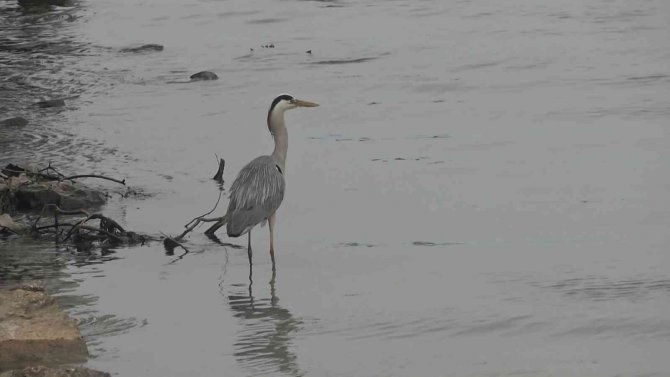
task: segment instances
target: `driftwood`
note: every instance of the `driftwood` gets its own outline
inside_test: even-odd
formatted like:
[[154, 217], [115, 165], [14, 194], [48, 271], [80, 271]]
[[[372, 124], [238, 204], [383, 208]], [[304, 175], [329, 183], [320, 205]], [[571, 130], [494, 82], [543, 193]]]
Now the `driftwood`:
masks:
[[205, 232], [205, 234], [209, 236], [214, 235], [215, 232], [224, 225], [226, 224], [226, 217], [224, 216], [219, 218], [218, 218], [216, 223], [209, 227]]
[[[73, 180], [83, 178], [95, 178], [107, 180], [124, 185], [125, 185], [125, 179], [121, 180], [97, 174], [82, 174], [66, 176], [59, 172], [49, 164], [49, 166], [39, 171], [34, 172], [13, 164], [9, 164], [4, 168], [2, 169], [2, 173], [9, 177], [10, 176], [19, 176], [20, 174], [24, 174], [50, 181], [61, 181]], [[52, 171], [56, 174], [49, 174], [48, 171]]]
[[213, 177], [212, 179], [217, 181], [219, 184], [223, 184], [223, 174], [225, 166], [225, 160], [221, 158], [220, 160], [219, 158], [219, 165], [218, 169], [216, 173]]
[[211, 222], [215, 222], [215, 224], [206, 230], [205, 234], [209, 236], [214, 232], [210, 229], [215, 228], [214, 231], [222, 226], [216, 224], [225, 224], [225, 216], [221, 217], [208, 218], [208, 216], [215, 211], [219, 203], [224, 190], [222, 186], [223, 182], [223, 173], [225, 166], [225, 160], [221, 158], [219, 161], [218, 170], [212, 179], [216, 180], [221, 185], [218, 197], [212, 209], [204, 214], [194, 218], [184, 225], [185, 229], [182, 233], [174, 237], [172, 237], [165, 235], [163, 242], [167, 253], [171, 255], [176, 247], [179, 247], [183, 249], [188, 253], [188, 249], [181, 242], [184, 237], [202, 223]]
[[[25, 168], [11, 163], [0, 169], [0, 220], [0, 233], [12, 233], [20, 235], [28, 235], [53, 240], [58, 244], [74, 245], [79, 249], [98, 245], [141, 244], [160, 239], [159, 237], [140, 234], [124, 229], [117, 221], [100, 213], [95, 213], [88, 210], [103, 204], [108, 196], [106, 192], [88, 188], [73, 181], [82, 178], [98, 178], [126, 185], [125, 179], [121, 180], [98, 174], [85, 174], [65, 175], [50, 164], [42, 169]], [[24, 211], [24, 224], [14, 224], [9, 213]], [[32, 211], [41, 209], [36, 217]], [[125, 196], [131, 194], [129, 187]]]
[[167, 251], [170, 252], [176, 247], [180, 247], [187, 251], [189, 250], [180, 242], [186, 235], [192, 231], [199, 225], [204, 222], [212, 222], [219, 221], [223, 218], [207, 218], [206, 216], [210, 215], [217, 207], [222, 195], [223, 190], [221, 190], [214, 206], [211, 210], [204, 214], [200, 216], [195, 217], [184, 226], [186, 228], [180, 235], [173, 237], [165, 236], [164, 245]]
[[[50, 164], [44, 168], [26, 167], [13, 164], [8, 164], [0, 169], [0, 213], [10, 213], [41, 210], [46, 204], [56, 204], [62, 209], [67, 210], [96, 207], [105, 203], [112, 193], [117, 193], [124, 197], [132, 195], [143, 195], [136, 190], [126, 185], [126, 180], [113, 178], [102, 174], [78, 174], [66, 175]], [[100, 188], [94, 188], [79, 182], [83, 178], [96, 178], [114, 182], [122, 185], [127, 189], [125, 194], [119, 189], [104, 190]]]
[[[33, 223], [31, 230], [32, 234], [40, 236], [47, 235], [53, 233], [56, 243], [63, 243], [70, 242], [76, 244], [87, 241], [95, 241], [112, 244], [142, 244], [153, 239], [146, 235], [142, 235], [126, 230], [114, 220], [99, 213], [90, 214], [86, 211], [82, 210], [67, 211], [60, 208], [52, 203], [44, 206], [43, 210]], [[51, 224], [39, 226], [40, 220], [44, 217], [45, 213], [53, 213], [54, 222]], [[58, 221], [61, 216], [72, 216], [74, 215], [82, 215], [86, 217], [77, 221], [63, 222]], [[86, 223], [93, 220], [98, 220], [100, 224], [96, 227]], [[65, 235], [61, 238], [62, 233], [66, 231]], [[54, 232], [50, 232], [53, 228]]]

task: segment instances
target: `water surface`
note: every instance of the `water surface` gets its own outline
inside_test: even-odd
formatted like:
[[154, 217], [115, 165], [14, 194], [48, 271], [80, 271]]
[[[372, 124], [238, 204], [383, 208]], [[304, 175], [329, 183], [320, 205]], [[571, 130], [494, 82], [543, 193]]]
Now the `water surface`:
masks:
[[[322, 107], [287, 113], [290, 143], [287, 167], [287, 193], [277, 217], [277, 276], [271, 272], [267, 228], [253, 230], [254, 266], [250, 272], [245, 249], [219, 245], [196, 232], [188, 238], [189, 254], [166, 255], [160, 244], [85, 253], [27, 241], [0, 241], [1, 285], [41, 277], [79, 322], [92, 354], [90, 366], [122, 375], [338, 376], [669, 375], [670, 300], [668, 140], [670, 84], [669, 3], [589, 0], [543, 4], [520, 1], [183, 1], [178, 3], [119, 1], [75, 2], [65, 7], [25, 10], [12, 1], [0, 1], [0, 110], [4, 116], [24, 116], [32, 123], [23, 129], [0, 129], [0, 161], [51, 161], [71, 173], [101, 172], [126, 178], [132, 186], [153, 194], [146, 198], [113, 198], [103, 210], [131, 230], [177, 234], [188, 220], [211, 209], [220, 191], [212, 180], [217, 155], [226, 159], [225, 188], [249, 159], [270, 152], [273, 144], [264, 122], [270, 101], [282, 91], [320, 103]], [[218, 73], [219, 81], [170, 85], [204, 69]], [[67, 98], [65, 108], [37, 109], [30, 104], [47, 98]], [[148, 43], [164, 44], [163, 52], [125, 53], [121, 49]]]

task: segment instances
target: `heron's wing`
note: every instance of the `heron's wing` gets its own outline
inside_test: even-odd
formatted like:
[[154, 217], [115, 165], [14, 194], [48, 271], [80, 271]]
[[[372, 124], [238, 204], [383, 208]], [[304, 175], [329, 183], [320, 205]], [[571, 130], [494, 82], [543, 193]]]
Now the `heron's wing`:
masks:
[[285, 182], [280, 168], [270, 156], [263, 156], [253, 160], [242, 169], [233, 183], [230, 192], [230, 200], [227, 212], [227, 232], [229, 236], [238, 236], [244, 234], [254, 226], [271, 216], [281, 204], [285, 189]]

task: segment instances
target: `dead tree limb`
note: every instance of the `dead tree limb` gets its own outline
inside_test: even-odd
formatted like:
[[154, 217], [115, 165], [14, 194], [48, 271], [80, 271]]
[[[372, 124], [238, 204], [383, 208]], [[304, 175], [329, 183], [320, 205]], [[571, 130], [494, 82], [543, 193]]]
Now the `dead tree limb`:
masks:
[[26, 174], [26, 175], [39, 177], [51, 181], [57, 181], [61, 179], [56, 176], [51, 175], [38, 172], [32, 172], [16, 166], [11, 165], [14, 167], [6, 167], [2, 170], [8, 175], [13, 176], [17, 176], [21, 174]]
[[50, 161], [48, 165], [46, 168], [39, 170], [40, 173], [52, 171], [57, 175], [55, 176], [64, 177], [66, 176], [55, 168], [51, 166], [51, 162]]
[[[58, 225], [54, 224], [38, 227], [35, 229], [38, 231], [54, 228], [58, 229], [58, 227], [71, 227], [71, 230], [75, 228], [103, 234], [109, 238], [113, 239], [118, 242], [123, 242], [123, 239], [119, 236], [112, 233], [106, 230], [86, 225], [83, 225], [79, 223], [62, 223]], [[62, 242], [67, 241], [64, 238]]]
[[178, 241], [179, 241], [190, 232], [197, 227], [200, 223], [205, 222], [213, 222], [218, 221], [222, 218], [204, 218], [200, 217], [202, 218], [197, 218], [189, 224], [184, 232], [178, 236], [173, 238], [173, 240]]
[[96, 219], [100, 220], [100, 225], [99, 229], [108, 232], [105, 234], [124, 234], [127, 232], [117, 222], [107, 217], [100, 214], [91, 214], [85, 218], [75, 224], [68, 232], [62, 241], [63, 242], [67, 241], [79, 228], [85, 229], [83, 227], [86, 222], [90, 220]]
[[80, 178], [95, 178], [108, 180], [117, 183], [124, 185], [125, 185], [125, 179], [121, 180], [116, 179], [101, 175], [91, 174], [85, 174], [81, 175], [75, 175], [62, 178], [59, 178], [60, 181], [68, 180], [72, 180]]
[[92, 231], [104, 234], [108, 237], [120, 243], [123, 243], [123, 239], [117, 235], [114, 234], [103, 229], [92, 227], [85, 225], [80, 225], [80, 228], [86, 230]]
[[56, 229], [58, 225], [58, 219], [57, 214], [66, 215], [81, 215], [90, 216], [89, 212], [82, 210], [75, 210], [67, 211], [60, 208], [55, 204], [45, 204], [40, 213], [33, 224], [32, 229], [37, 231], [37, 225], [38, 223], [44, 215], [47, 210], [54, 210], [54, 217]]
[[208, 228], [205, 232], [206, 235], [212, 235], [220, 228], [224, 225], [225, 225], [227, 221], [226, 216], [222, 216], [224, 217], [219, 218], [217, 222]]
[[75, 224], [70, 223], [62, 223], [60, 224], [53, 224], [36, 227], [35, 226], [34, 231], [38, 232], [44, 230], [61, 227], [73, 227], [78, 224], [74, 223]]
[[[10, 164], [2, 170], [8, 175], [15, 174], [26, 174], [26, 175], [39, 177], [46, 180], [53, 181], [58, 181], [73, 180], [81, 178], [95, 178], [107, 180], [124, 185], [125, 185], [125, 179], [121, 180], [102, 175], [92, 174], [84, 174], [68, 176], [65, 176], [50, 165], [48, 167], [37, 172], [33, 172], [25, 169], [19, 166], [13, 165]], [[54, 175], [42, 173], [44, 171], [48, 171], [52, 170], [58, 175]]]
[[213, 177], [212, 179], [217, 181], [220, 184], [224, 183], [223, 182], [223, 174], [225, 166], [225, 160], [221, 158], [219, 160], [219, 164], [218, 169], [216, 173]]
[[179, 241], [190, 232], [194, 229], [202, 222], [210, 222], [219, 221], [219, 218], [205, 218], [209, 215], [216, 210], [220, 201], [223, 191], [224, 190], [220, 190], [217, 200], [213, 208], [206, 213], [202, 215], [198, 216], [194, 218], [185, 225], [185, 231], [181, 234], [173, 239], [173, 241]]
[[217, 200], [213, 208], [206, 213], [202, 215], [196, 217], [189, 221], [185, 226], [186, 229], [179, 235], [175, 237], [166, 236], [164, 240], [164, 245], [166, 249], [171, 250], [178, 246], [184, 249], [186, 249], [180, 242], [186, 235], [192, 231], [199, 225], [204, 222], [213, 222], [220, 221], [221, 218], [205, 218], [209, 215], [216, 210], [220, 201], [223, 191], [224, 190], [220, 190]]
[[[225, 224], [225, 217], [209, 218], [206, 217], [215, 211], [220, 201], [223, 191], [222, 185], [220, 186], [219, 196], [218, 197], [215, 204], [211, 210], [204, 214], [194, 218], [185, 225], [185, 230], [180, 235], [173, 237], [165, 236], [164, 243], [165, 248], [170, 252], [176, 247], [178, 246], [187, 251], [189, 250], [180, 243], [180, 242], [186, 235], [192, 231], [203, 222], [215, 222], [216, 224], [207, 230], [205, 234], [209, 235], [210, 230], [214, 228], [214, 231], [222, 226], [217, 224]], [[212, 179], [216, 180], [221, 185], [223, 184], [223, 174], [225, 166], [225, 160], [216, 156], [219, 162], [218, 169]]]
[[[45, 230], [55, 228], [55, 239], [56, 243], [70, 241], [75, 243], [79, 242], [77, 236], [85, 235], [87, 237], [93, 237], [100, 241], [105, 241], [117, 243], [143, 243], [149, 240], [155, 240], [156, 238], [149, 236], [139, 234], [126, 230], [114, 220], [99, 213], [90, 214], [86, 211], [82, 210], [67, 211], [60, 209], [56, 204], [50, 204], [44, 206], [42, 211], [31, 227], [34, 234], [40, 234], [40, 232]], [[48, 210], [53, 211], [54, 217], [54, 223], [49, 225], [41, 226], [37, 226], [40, 220]], [[85, 217], [73, 222], [58, 222], [59, 215], [84, 215]], [[99, 220], [99, 227], [94, 227], [86, 223], [92, 220]], [[68, 230], [64, 237], [60, 241], [59, 237], [63, 232], [58, 229], [63, 228]], [[85, 230], [87, 233], [81, 233], [80, 230]], [[99, 236], [94, 236], [90, 233], [95, 233]]]

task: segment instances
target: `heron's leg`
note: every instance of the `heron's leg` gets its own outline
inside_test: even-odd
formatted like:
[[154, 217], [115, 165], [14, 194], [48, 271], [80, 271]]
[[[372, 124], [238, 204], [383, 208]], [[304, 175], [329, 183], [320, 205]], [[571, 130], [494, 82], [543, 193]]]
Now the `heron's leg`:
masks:
[[248, 252], [249, 264], [252, 265], [252, 254], [251, 241], [250, 237], [251, 233], [251, 229], [248, 233]]
[[275, 214], [273, 213], [268, 219], [270, 235], [270, 253], [272, 261], [272, 266], [274, 272], [275, 270], [275, 258], [274, 254], [273, 235], [273, 230], [275, 223]]

